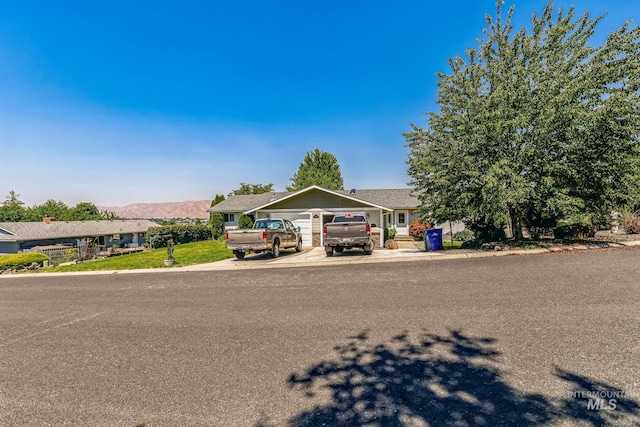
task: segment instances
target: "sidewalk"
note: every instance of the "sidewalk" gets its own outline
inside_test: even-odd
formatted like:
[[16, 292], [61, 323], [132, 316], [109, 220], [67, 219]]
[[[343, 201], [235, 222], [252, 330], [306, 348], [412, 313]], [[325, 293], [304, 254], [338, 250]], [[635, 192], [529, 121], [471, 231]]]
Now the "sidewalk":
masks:
[[611, 248], [640, 247], [640, 240], [621, 243], [596, 243], [589, 245], [555, 245], [549, 248], [525, 249], [517, 249], [498, 251], [460, 250], [428, 252], [415, 247], [391, 250], [383, 249], [375, 249], [371, 255], [367, 256], [358, 250], [346, 251], [342, 253], [336, 253], [331, 257], [327, 257], [322, 247], [310, 248], [298, 254], [253, 263], [250, 256], [241, 261], [235, 259], [229, 259], [207, 264], [203, 264], [173, 269], [161, 269], [167, 271], [215, 271], [269, 268], [286, 268], [377, 263], [394, 262], [429, 261], [474, 258], [482, 258], [504, 256], [539, 254]]
[[131, 270], [78, 272], [0, 275], [0, 278], [7, 277], [42, 277], [76, 275], [99, 275], [122, 274], [159, 273], [178, 273], [182, 272], [244, 270], [253, 269], [287, 268], [375, 263], [429, 261], [474, 258], [483, 258], [505, 256], [538, 254], [616, 248], [623, 248], [640, 247], [640, 240], [614, 243], [595, 243], [587, 245], [554, 245], [548, 248], [503, 250], [499, 251], [459, 250], [428, 252], [415, 248], [405, 248], [392, 250], [382, 249], [376, 249], [369, 257], [358, 250], [337, 253], [332, 257], [327, 257], [322, 247], [309, 248], [298, 254], [283, 254], [281, 258], [271, 259], [264, 255], [255, 257], [249, 256], [241, 261], [234, 258], [216, 262], [176, 268], [162, 268]]

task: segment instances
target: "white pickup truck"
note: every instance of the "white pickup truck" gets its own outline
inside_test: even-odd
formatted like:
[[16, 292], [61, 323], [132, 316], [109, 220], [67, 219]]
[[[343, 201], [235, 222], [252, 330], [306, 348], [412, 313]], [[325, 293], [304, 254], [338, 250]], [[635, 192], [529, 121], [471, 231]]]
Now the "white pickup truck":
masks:
[[227, 231], [225, 234], [226, 240], [226, 247], [232, 250], [237, 259], [240, 260], [244, 258], [246, 252], [252, 252], [256, 253], [269, 252], [273, 258], [280, 256], [280, 248], [293, 248], [299, 253], [302, 249], [302, 236], [298, 229], [288, 220], [282, 219], [259, 219], [255, 221], [252, 229], [240, 229]]

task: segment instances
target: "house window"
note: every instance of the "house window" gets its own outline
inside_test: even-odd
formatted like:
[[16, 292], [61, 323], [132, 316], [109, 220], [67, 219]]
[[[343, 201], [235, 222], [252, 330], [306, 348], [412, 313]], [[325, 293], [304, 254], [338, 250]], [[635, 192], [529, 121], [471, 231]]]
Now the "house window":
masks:
[[235, 220], [235, 214], [224, 214], [224, 222], [234, 222]]
[[398, 216], [398, 223], [400, 224], [404, 224], [405, 222], [405, 213], [399, 213]]

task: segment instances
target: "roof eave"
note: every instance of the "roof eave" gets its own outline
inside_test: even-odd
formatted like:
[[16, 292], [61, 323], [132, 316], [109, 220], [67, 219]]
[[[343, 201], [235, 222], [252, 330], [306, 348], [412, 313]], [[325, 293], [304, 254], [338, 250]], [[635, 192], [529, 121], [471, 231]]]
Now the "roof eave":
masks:
[[361, 203], [380, 209], [387, 211], [393, 211], [393, 209], [382, 206], [360, 199], [352, 197], [327, 189], [314, 185], [311, 186], [270, 202], [246, 211], [242, 213], [247, 215], [262, 209], [264, 209], [271, 205], [284, 201], [288, 199], [304, 193], [313, 189], [315, 189], [329, 193], [339, 197], [351, 200], [356, 202]]

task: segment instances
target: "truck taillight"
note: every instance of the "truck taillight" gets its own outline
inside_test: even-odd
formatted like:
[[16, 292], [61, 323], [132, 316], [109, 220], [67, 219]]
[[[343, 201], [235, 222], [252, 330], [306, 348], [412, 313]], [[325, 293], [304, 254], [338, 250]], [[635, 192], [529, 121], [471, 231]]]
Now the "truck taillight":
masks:
[[371, 233], [371, 228], [369, 224], [367, 224], [366, 227], [366, 233], [369, 234]]
[[229, 238], [229, 234], [227, 231], [225, 234], [225, 240], [228, 240]]
[[267, 232], [263, 230], [262, 234], [262, 238], [263, 240], [267, 240]]
[[327, 233], [327, 228], [325, 225], [323, 228], [323, 235], [325, 235], [326, 237]]

